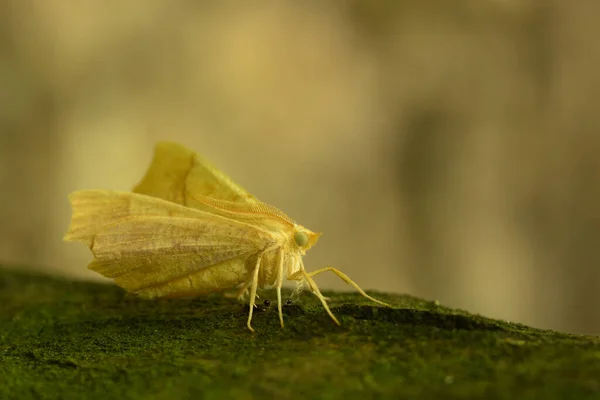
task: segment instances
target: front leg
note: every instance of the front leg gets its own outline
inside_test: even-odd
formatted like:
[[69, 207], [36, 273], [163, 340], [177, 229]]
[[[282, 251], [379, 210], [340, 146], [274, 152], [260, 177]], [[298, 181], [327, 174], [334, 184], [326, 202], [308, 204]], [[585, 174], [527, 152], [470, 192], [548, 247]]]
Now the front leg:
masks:
[[283, 329], [284, 325], [282, 308], [281, 291], [283, 279], [284, 259], [284, 250], [280, 249], [278, 256], [278, 262], [277, 281], [276, 285], [278, 305], [278, 312], [281, 326]]
[[334, 273], [336, 275], [346, 283], [355, 288], [361, 295], [370, 300], [374, 302], [382, 305], [388, 307], [392, 307], [391, 305], [374, 298], [369, 295], [344, 273], [337, 269], [332, 267], [326, 267], [306, 274], [310, 277], [329, 271]]
[[255, 332], [251, 325], [251, 322], [256, 299], [257, 295], [256, 293], [258, 285], [258, 281], [260, 266], [262, 258], [262, 254], [260, 254], [257, 259], [256, 265], [254, 271], [253, 278], [251, 282], [250, 294], [249, 313], [247, 324], [248, 329], [252, 332]]
[[329, 307], [326, 300], [327, 300], [321, 293], [318, 287], [314, 281], [311, 277], [306, 271], [301, 260], [300, 263], [300, 270], [293, 274], [287, 277], [290, 280], [298, 280], [303, 278], [308, 284], [312, 292], [321, 302], [326, 311], [331, 318], [337, 325], [341, 325], [337, 318], [334, 316]]
[[[291, 298], [296, 300], [298, 296], [299, 298], [299, 293], [303, 291], [305, 289], [304, 282], [309, 282], [304, 279], [304, 277], [302, 271], [298, 271], [288, 276], [287, 279], [290, 280], [296, 281], [296, 287], [292, 293]], [[329, 302], [330, 298], [324, 296], [322, 297]], [[312, 273], [308, 273], [309, 276], [312, 276]], [[313, 291], [311, 287], [311, 292], [314, 293], [314, 289]]]
[[[249, 279], [248, 281], [240, 285], [238, 285], [239, 290], [237, 291], [228, 291], [224, 293], [224, 297], [232, 299], [236, 299], [239, 301], [244, 301], [246, 297], [248, 294], [249, 287], [252, 283], [252, 279]], [[261, 297], [257, 294], [256, 293], [256, 298], [260, 298]]]

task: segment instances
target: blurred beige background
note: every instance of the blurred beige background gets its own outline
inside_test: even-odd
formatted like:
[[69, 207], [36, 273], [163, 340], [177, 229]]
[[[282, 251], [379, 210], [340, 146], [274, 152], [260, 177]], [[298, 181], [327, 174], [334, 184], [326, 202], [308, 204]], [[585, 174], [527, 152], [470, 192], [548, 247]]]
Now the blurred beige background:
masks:
[[[325, 235], [305, 259], [309, 270], [328, 265], [339, 267], [365, 288], [408, 293], [493, 317], [571, 332], [600, 334], [600, 245], [600, 47], [599, 2], [592, 0], [574, 2], [509, 0], [346, 1], [340, 2], [298, 1], [195, 2], [182, 0], [34, 1], [6, 0], [0, 8], [0, 263], [81, 278], [100, 279], [85, 268], [91, 256], [85, 247], [60, 241], [69, 223], [68, 192], [81, 188], [130, 189], [141, 177], [151, 159], [154, 142], [173, 139], [195, 149], [260, 198], [279, 207], [302, 224]], [[350, 289], [335, 277], [320, 275], [318, 281], [323, 288]]]

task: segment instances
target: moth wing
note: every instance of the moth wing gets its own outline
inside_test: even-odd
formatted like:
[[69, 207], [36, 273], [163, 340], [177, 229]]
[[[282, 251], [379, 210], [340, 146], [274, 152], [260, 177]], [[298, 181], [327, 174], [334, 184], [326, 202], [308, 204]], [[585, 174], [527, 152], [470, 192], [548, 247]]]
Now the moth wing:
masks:
[[174, 217], [203, 218], [205, 213], [165, 201], [154, 197], [126, 192], [98, 190], [83, 190], [74, 192], [69, 195], [69, 201], [72, 207], [72, 214], [71, 223], [64, 239], [68, 241], [81, 241], [90, 246], [96, 233], [112, 224], [128, 218], [135, 217], [168, 216]]
[[153, 197], [131, 193], [93, 190], [76, 192], [70, 196], [73, 212], [71, 225], [64, 240], [80, 241], [88, 245], [94, 255], [94, 260], [90, 263], [89, 268], [107, 277], [114, 279], [119, 286], [147, 297], [171, 297], [204, 293], [226, 289], [246, 281], [249, 273], [247, 269], [248, 261], [269, 244], [270, 236], [250, 225], [184, 207]]
[[152, 196], [183, 205], [196, 208], [203, 208], [190, 198], [191, 194], [199, 195], [226, 201], [244, 203], [254, 203], [259, 201], [225, 174], [217, 169], [194, 152], [179, 144], [171, 142], [159, 142], [156, 146], [151, 164], [142, 180], [133, 188], [133, 192]]
[[257, 240], [244, 237], [245, 233], [234, 227], [208, 228], [194, 219], [175, 217], [148, 217], [146, 218], [134, 218], [114, 224], [96, 234], [91, 248], [95, 258], [88, 267], [106, 277], [115, 279], [115, 283], [129, 291], [143, 294], [147, 297], [175, 297], [182, 294], [193, 294], [208, 293], [230, 288], [249, 279], [248, 260], [259, 252], [262, 244]]

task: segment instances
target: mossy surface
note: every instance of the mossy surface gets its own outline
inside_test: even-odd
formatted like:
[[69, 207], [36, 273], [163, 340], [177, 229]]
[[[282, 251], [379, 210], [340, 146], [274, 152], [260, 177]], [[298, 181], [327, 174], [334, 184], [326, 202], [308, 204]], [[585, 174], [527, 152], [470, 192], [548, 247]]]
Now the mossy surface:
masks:
[[356, 294], [324, 293], [343, 326], [335, 326], [315, 299], [308, 293], [286, 308], [286, 329], [280, 329], [273, 292], [265, 292], [263, 297], [273, 300], [269, 310], [256, 312], [253, 325], [257, 332], [253, 335], [245, 327], [247, 314], [241, 303], [218, 296], [189, 300], [145, 301], [129, 296], [115, 286], [85, 282], [77, 282], [36, 274], [0, 269], [0, 399], [296, 399], [436, 398], [443, 399], [567, 399], [600, 398], [600, 339], [541, 330], [473, 315], [412, 297], [377, 293], [373, 295], [396, 305], [394, 309], [378, 307]]

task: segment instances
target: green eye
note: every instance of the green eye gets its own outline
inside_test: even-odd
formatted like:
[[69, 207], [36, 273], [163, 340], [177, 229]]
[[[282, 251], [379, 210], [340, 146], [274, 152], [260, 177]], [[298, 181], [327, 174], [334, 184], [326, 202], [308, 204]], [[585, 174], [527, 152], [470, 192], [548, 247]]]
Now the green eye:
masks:
[[305, 246], [308, 243], [309, 239], [307, 234], [303, 232], [296, 232], [294, 236], [294, 239], [297, 245], [301, 247]]

